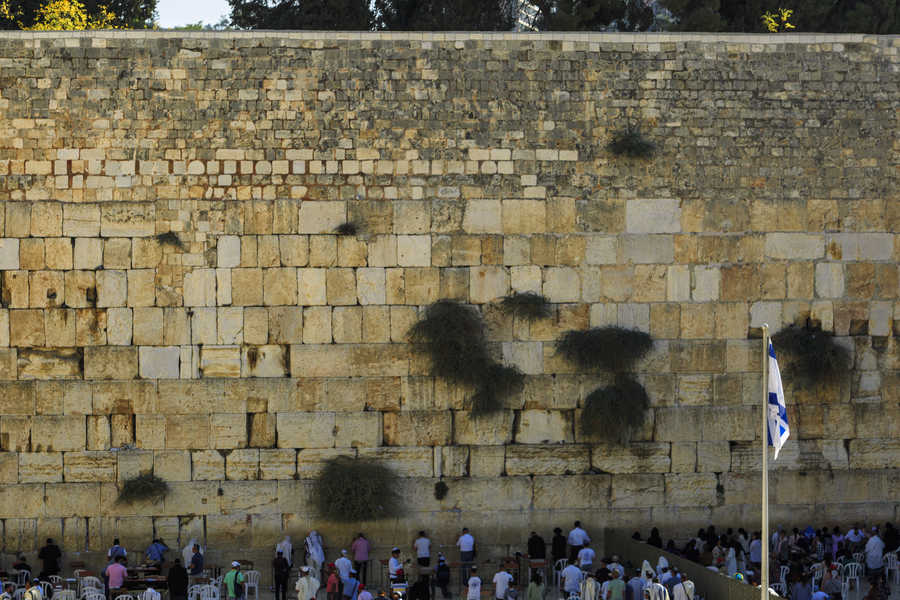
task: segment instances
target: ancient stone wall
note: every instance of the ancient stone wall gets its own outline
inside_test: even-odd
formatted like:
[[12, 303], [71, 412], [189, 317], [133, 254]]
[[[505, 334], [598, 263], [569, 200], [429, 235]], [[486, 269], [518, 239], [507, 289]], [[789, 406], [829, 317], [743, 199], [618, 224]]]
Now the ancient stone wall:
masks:
[[[298, 543], [312, 527], [335, 549], [363, 528], [380, 548], [403, 542], [425, 528], [439, 545], [453, 547], [453, 533], [467, 524], [488, 555], [580, 518], [597, 537], [603, 525], [630, 532], [657, 524], [667, 536], [682, 536], [702, 526], [759, 526], [760, 327], [815, 320], [852, 351], [855, 367], [835, 385], [803, 390], [786, 380], [792, 435], [771, 479], [773, 519], [788, 524], [896, 519], [900, 348], [896, 340], [900, 206], [896, 200], [898, 39], [855, 36], [795, 36], [220, 33], [3, 33], [0, 39], [0, 379], [0, 511], [4, 552], [34, 551], [48, 535], [95, 561], [117, 535], [128, 549], [145, 548], [154, 533], [181, 545], [196, 536], [223, 560], [238, 554], [265, 559], [285, 532]], [[601, 383], [555, 355], [554, 342], [566, 331], [610, 324], [647, 330], [657, 343], [637, 375], [652, 397], [652, 413], [634, 442], [624, 447], [582, 438], [575, 426], [583, 397]], [[527, 374], [525, 389], [495, 419], [472, 420], [465, 393], [429, 376], [428, 363], [410, 352], [406, 334], [424, 307], [441, 298], [460, 298], [482, 310], [493, 354]], [[326, 525], [309, 512], [308, 499], [321, 459], [341, 454], [379, 458], [402, 473], [407, 511], [400, 520], [370, 525]], [[162, 504], [115, 505], [118, 482], [149, 471], [169, 482], [173, 492]], [[552, 319], [531, 325], [503, 316], [495, 302], [513, 291], [539, 291], [553, 303]], [[606, 149], [612, 133], [636, 125], [658, 148], [650, 161], [616, 156]], [[450, 485], [447, 499], [435, 500], [432, 486], [441, 478]], [[345, 221], [358, 226], [357, 235], [334, 235]]]

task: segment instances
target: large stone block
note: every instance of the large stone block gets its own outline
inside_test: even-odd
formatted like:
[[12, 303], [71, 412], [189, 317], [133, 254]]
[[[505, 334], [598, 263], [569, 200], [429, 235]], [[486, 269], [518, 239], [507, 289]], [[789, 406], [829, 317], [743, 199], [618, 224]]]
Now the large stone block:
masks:
[[200, 356], [200, 369], [204, 378], [232, 378], [241, 376], [241, 348], [238, 346], [221, 346], [217, 347], [205, 346], [201, 349]]
[[665, 475], [665, 485], [666, 493], [665, 502], [667, 506], [714, 506], [716, 502], [718, 480], [715, 474], [697, 473], [695, 474], [671, 474]]
[[900, 448], [900, 441], [893, 439], [851, 439], [849, 453], [851, 469], [882, 469], [895, 467], [897, 453]]
[[335, 413], [331, 412], [308, 413], [296, 412], [279, 412], [277, 416], [278, 448], [333, 448], [335, 444]]
[[668, 233], [677, 233], [681, 231], [681, 209], [679, 199], [636, 199], [627, 201], [625, 205], [625, 217], [626, 229], [628, 233], [643, 234]]
[[191, 481], [191, 453], [185, 450], [158, 450], [153, 452], [153, 473], [167, 482], [182, 481]]
[[56, 452], [83, 451], [85, 447], [85, 421], [83, 417], [77, 416], [69, 416], [56, 415], [52, 416], [36, 416], [32, 418], [32, 451], [37, 452]]
[[565, 476], [534, 476], [533, 509], [569, 510], [583, 508], [593, 508], [608, 509], [610, 501], [610, 492], [612, 478], [608, 475], [569, 475]]
[[105, 452], [65, 452], [64, 457], [64, 476], [66, 482], [116, 482], [117, 460], [115, 453]]
[[106, 202], [100, 205], [100, 235], [107, 238], [112, 237], [132, 238], [152, 236], [155, 232], [155, 204], [151, 202]]
[[215, 450], [200, 450], [191, 453], [192, 473], [192, 479], [195, 481], [221, 481], [225, 479], [225, 457], [219, 452]]
[[474, 417], [467, 411], [453, 411], [453, 443], [458, 444], [478, 446], [483, 445], [502, 445], [510, 443], [512, 439], [514, 414], [512, 411], [501, 411], [497, 413], [480, 417]]
[[340, 456], [345, 456], [353, 458], [357, 457], [357, 450], [354, 448], [330, 448], [326, 449], [310, 448], [305, 448], [297, 451], [297, 471], [300, 479], [316, 479], [326, 460]]
[[516, 424], [514, 437], [516, 444], [574, 443], [573, 415], [571, 411], [545, 410], [523, 410], [519, 414]]
[[384, 442], [390, 446], [446, 446], [450, 444], [452, 439], [452, 417], [449, 411], [425, 410], [414, 410], [410, 411], [384, 413]]
[[[35, 483], [55, 483], [63, 481], [63, 452], [18, 452], [18, 483], [22, 484]], [[11, 514], [21, 514], [17, 512]]]
[[639, 443], [634, 442], [623, 446], [610, 444], [595, 445], [591, 449], [591, 465], [594, 469], [613, 474], [640, 473], [668, 473], [672, 467], [672, 462], [670, 456], [670, 444], [653, 442]]
[[377, 461], [392, 469], [401, 477], [421, 477], [430, 478], [434, 476], [434, 453], [431, 447], [382, 447], [380, 448], [360, 448], [358, 452], [359, 458], [369, 458]]
[[612, 477], [611, 507], [631, 507], [662, 506], [665, 501], [665, 474], [621, 474]]
[[297, 478], [297, 451], [293, 449], [264, 449], [259, 451], [259, 478], [266, 480], [289, 480]]
[[[34, 348], [26, 349], [22, 348], [12, 355], [16, 361], [19, 380], [56, 380], [81, 379], [81, 356], [75, 348]], [[72, 320], [74, 326], [74, 318]]]
[[89, 380], [136, 379], [139, 373], [138, 347], [111, 347], [91, 346], [84, 349], [84, 378]]
[[544, 475], [585, 474], [590, 470], [590, 448], [586, 445], [520, 445], [507, 446], [505, 468], [507, 476], [526, 475]]

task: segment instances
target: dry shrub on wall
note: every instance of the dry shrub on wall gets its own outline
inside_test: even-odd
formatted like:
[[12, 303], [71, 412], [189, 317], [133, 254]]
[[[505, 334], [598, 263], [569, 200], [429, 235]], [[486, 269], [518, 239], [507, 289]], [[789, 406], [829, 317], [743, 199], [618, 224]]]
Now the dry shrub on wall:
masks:
[[653, 340], [648, 333], [613, 326], [583, 330], [575, 330], [566, 332], [557, 344], [556, 352], [586, 372], [602, 371], [616, 373], [623, 373], [631, 370], [637, 362], [644, 358], [653, 346]]
[[502, 299], [499, 305], [502, 312], [524, 320], [531, 323], [551, 317], [552, 312], [549, 303], [545, 297], [539, 294], [532, 292], [527, 292], [523, 293], [517, 292]]
[[163, 480], [157, 476], [152, 474], [141, 474], [124, 480], [115, 504], [118, 505], [126, 503], [131, 504], [142, 501], [149, 501], [154, 504], [159, 503], [167, 497], [170, 491], [169, 485]]
[[436, 500], [440, 501], [444, 499], [447, 495], [449, 491], [449, 486], [444, 481], [440, 481], [434, 484], [434, 496]]
[[655, 145], [643, 136], [639, 129], [635, 127], [630, 127], [613, 133], [607, 148], [613, 155], [642, 159], [651, 159], [655, 152]]
[[345, 236], [354, 236], [358, 234], [358, 228], [356, 224], [352, 222], [346, 222], [337, 226], [334, 230], [336, 235]]
[[620, 376], [610, 385], [594, 390], [584, 401], [578, 425], [583, 436], [588, 437], [598, 437], [613, 442], [623, 443], [631, 439], [636, 432], [643, 426], [650, 406], [650, 400], [645, 388], [638, 382], [629, 376]]
[[397, 517], [400, 513], [403, 507], [399, 489], [398, 477], [392, 469], [377, 461], [369, 459], [340, 456], [325, 460], [322, 469], [312, 491], [311, 500], [313, 509], [319, 518], [325, 521], [335, 523], [345, 523], [382, 520]]
[[474, 391], [470, 401], [471, 414], [474, 418], [502, 411], [504, 398], [522, 389], [524, 377], [518, 369], [496, 363], [490, 356], [483, 335], [483, 320], [476, 310], [451, 300], [441, 300], [427, 307], [422, 317], [409, 331], [413, 351], [425, 355], [431, 363], [432, 374], [454, 384]]
[[825, 331], [818, 326], [799, 327], [791, 325], [771, 337], [781, 368], [787, 377], [806, 387], [813, 387], [824, 381], [832, 382], [851, 369], [852, 361], [849, 351], [835, 343], [832, 333]]
[[169, 231], [170, 232], [161, 233], [154, 236], [154, 238], [160, 246], [166, 246], [178, 249], [184, 251], [185, 249], [184, 244], [175, 232]]

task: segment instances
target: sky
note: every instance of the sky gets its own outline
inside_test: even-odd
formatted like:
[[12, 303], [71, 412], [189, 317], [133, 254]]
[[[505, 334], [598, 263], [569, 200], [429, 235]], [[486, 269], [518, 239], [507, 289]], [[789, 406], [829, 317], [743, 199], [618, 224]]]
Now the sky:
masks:
[[164, 28], [196, 23], [201, 20], [204, 24], [216, 24], [222, 15], [230, 14], [230, 8], [226, 0], [158, 0], [157, 5], [160, 26]]

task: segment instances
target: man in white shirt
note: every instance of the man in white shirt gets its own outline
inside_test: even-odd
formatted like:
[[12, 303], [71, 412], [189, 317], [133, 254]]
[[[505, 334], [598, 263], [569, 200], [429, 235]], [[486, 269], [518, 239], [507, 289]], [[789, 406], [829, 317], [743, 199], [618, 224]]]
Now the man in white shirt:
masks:
[[566, 597], [572, 591], [578, 592], [580, 588], [580, 582], [582, 575], [580, 568], [573, 563], [571, 563], [563, 570], [562, 575], [564, 585], [563, 588], [566, 593]]
[[477, 575], [477, 567], [473, 566], [471, 569], [471, 575], [466, 585], [465, 591], [467, 600], [481, 600], [481, 588], [482, 584], [481, 580]]
[[400, 549], [396, 547], [392, 549], [392, 555], [389, 561], [389, 576], [392, 583], [397, 577], [397, 572], [403, 567], [399, 561]]
[[[618, 555], [613, 555], [611, 563], [608, 565], [608, 569], [611, 571], [615, 570], [619, 572], [621, 580], [625, 582], [625, 568], [619, 563], [619, 559]], [[584, 546], [588, 546], [587, 541]]]
[[464, 580], [468, 579], [468, 563], [474, 563], [474, 558], [475, 544], [474, 539], [469, 533], [468, 528], [463, 528], [462, 535], [457, 536], [456, 544], [460, 550], [461, 572], [461, 579]]
[[589, 542], [585, 541], [582, 549], [579, 553], [577, 559], [582, 571], [589, 572], [593, 572], [593, 562], [595, 555], [594, 551], [589, 546]]
[[352, 563], [347, 556], [347, 550], [342, 550], [341, 552], [342, 556], [335, 561], [335, 566], [338, 570], [340, 579], [343, 580], [349, 577], [352, 567]]
[[862, 546], [862, 541], [864, 540], [865, 536], [864, 532], [859, 528], [859, 523], [855, 523], [854, 528], [846, 534], [845, 539], [851, 543], [845, 545], [851, 553], [856, 551], [858, 547]]
[[414, 540], [412, 545], [417, 553], [417, 565], [424, 567], [430, 567], [430, 547], [431, 543], [423, 530], [418, 532], [419, 537], [415, 540]]
[[869, 539], [865, 547], [866, 563], [868, 570], [873, 571], [879, 571], [883, 566], [883, 556], [884, 544], [877, 529], [873, 527], [873, 534]]
[[672, 596], [674, 600], [693, 600], [695, 588], [694, 584], [687, 577], [687, 575], [683, 575], [683, 580], [674, 586]]
[[498, 600], [504, 600], [506, 592], [513, 580], [513, 577], [507, 571], [505, 565], [500, 564], [499, 569], [493, 579], [493, 596]]
[[585, 541], [590, 541], [585, 531], [581, 527], [580, 521], [575, 521], [573, 530], [571, 530], [568, 536], [568, 542], [571, 548], [570, 553], [570, 562], [573, 563], [575, 562], [579, 553], [583, 547]]
[[659, 576], [659, 583], [665, 586], [666, 582], [671, 578], [671, 574], [668, 567], [662, 567], [662, 571]]

